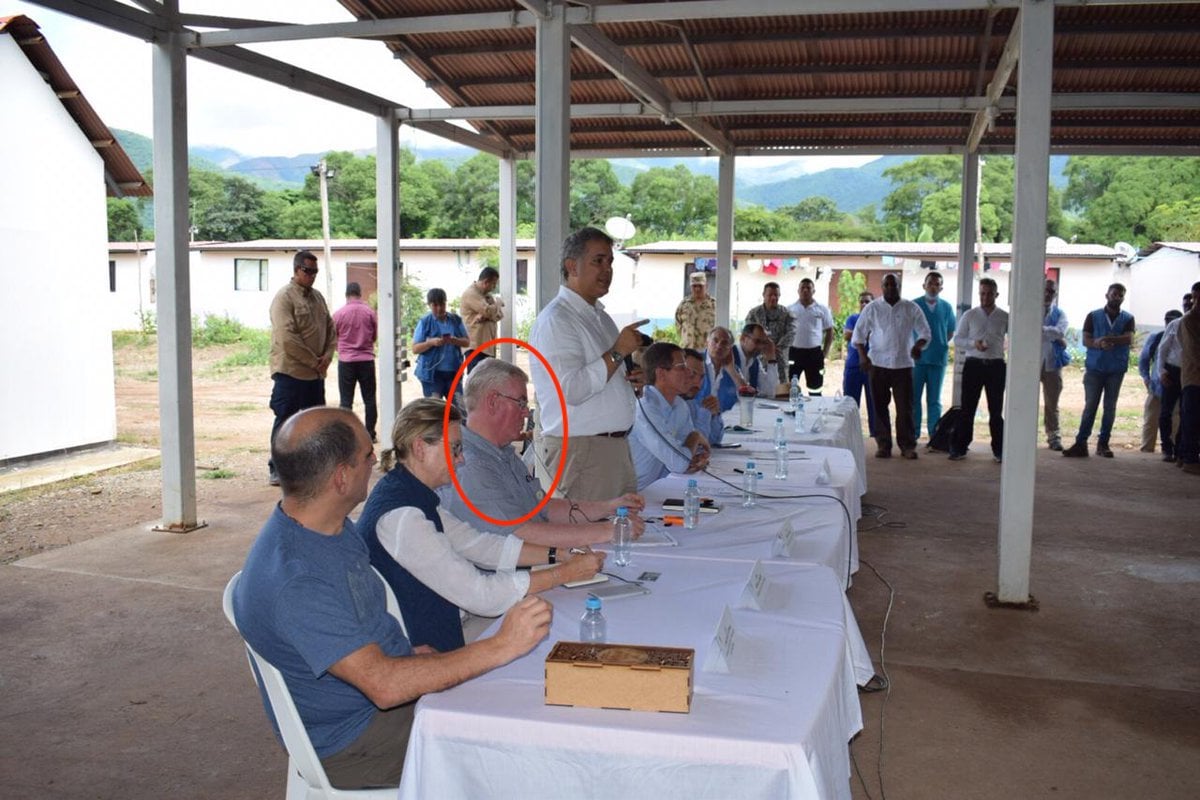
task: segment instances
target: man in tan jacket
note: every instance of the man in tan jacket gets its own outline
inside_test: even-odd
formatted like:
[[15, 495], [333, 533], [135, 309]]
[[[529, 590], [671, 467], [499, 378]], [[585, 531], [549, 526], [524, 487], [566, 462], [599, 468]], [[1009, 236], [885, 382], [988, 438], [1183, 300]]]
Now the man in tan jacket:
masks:
[[[463, 293], [460, 300], [460, 311], [468, 330], [471, 350], [479, 349], [483, 344], [497, 337], [497, 322], [504, 317], [503, 301], [491, 294], [497, 286], [499, 274], [495, 268], [485, 266], [477, 279]], [[497, 348], [493, 345], [484, 349], [481, 355], [494, 356]], [[478, 364], [478, 360], [472, 363], [472, 367]]]
[[[319, 270], [316, 255], [306, 250], [297, 253], [293, 260], [292, 280], [275, 295], [270, 308], [271, 327], [270, 370], [274, 385], [269, 404], [275, 415], [271, 436], [272, 442], [280, 427], [289, 417], [306, 408], [325, 405], [324, 381], [336, 346], [336, 332], [324, 298], [312, 288]], [[268, 460], [270, 485], [280, 485], [273, 461]]]

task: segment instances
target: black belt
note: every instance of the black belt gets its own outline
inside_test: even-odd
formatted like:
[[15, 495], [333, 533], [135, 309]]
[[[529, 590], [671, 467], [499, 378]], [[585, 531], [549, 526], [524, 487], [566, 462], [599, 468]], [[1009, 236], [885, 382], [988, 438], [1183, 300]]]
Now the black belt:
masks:
[[594, 434], [594, 436], [610, 438], [624, 438], [629, 435], [632, 429], [627, 429], [627, 430]]

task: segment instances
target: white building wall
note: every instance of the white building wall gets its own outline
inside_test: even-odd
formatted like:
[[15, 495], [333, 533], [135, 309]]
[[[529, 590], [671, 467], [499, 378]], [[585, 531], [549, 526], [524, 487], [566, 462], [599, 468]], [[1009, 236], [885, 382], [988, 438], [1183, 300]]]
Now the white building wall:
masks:
[[1129, 291], [1126, 307], [1134, 315], [1140, 326], [1162, 327], [1164, 314], [1171, 309], [1182, 310], [1181, 299], [1200, 278], [1200, 253], [1165, 246], [1132, 265]]
[[155, 292], [155, 253], [154, 249], [144, 250], [139, 254], [131, 251], [115, 251], [110, 249], [108, 260], [115, 265], [115, 291], [109, 291], [107, 298], [107, 314], [111, 330], [139, 330], [142, 324], [140, 311], [157, 316], [157, 308]]
[[102, 161], [50, 89], [9, 36], [0, 36], [0, 73], [3, 77], [5, 113], [0, 118], [0, 151], [9, 154], [0, 191], [0, 338], [5, 344], [0, 353], [0, 461], [112, 440], [116, 433], [114, 381], [110, 328], [104, 310], [108, 292], [107, 221]]

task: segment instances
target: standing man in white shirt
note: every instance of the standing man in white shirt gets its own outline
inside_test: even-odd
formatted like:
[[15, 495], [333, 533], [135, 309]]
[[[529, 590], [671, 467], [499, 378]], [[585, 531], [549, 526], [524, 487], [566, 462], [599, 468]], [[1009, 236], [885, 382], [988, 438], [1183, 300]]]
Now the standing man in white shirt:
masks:
[[824, 367], [833, 339], [833, 320], [830, 309], [814, 300], [814, 282], [805, 277], [799, 284], [799, 301], [787, 308], [795, 322], [794, 334], [789, 353], [790, 362], [789, 378], [803, 374], [808, 393], [813, 396], [820, 396], [823, 385]]
[[529, 342], [547, 359], [561, 386], [567, 407], [561, 407], [551, 376], [536, 358], [532, 361], [531, 370], [540, 416], [541, 435], [536, 452], [552, 477], [565, 456], [565, 464], [558, 493], [573, 500], [601, 500], [635, 491], [637, 480], [627, 437], [633, 425], [636, 399], [633, 384], [641, 385], [641, 370], [628, 373], [623, 360], [642, 344], [637, 328], [649, 322], [641, 319], [619, 330], [598, 299], [608, 293], [613, 273], [613, 240], [601, 230], [587, 226], [568, 237], [564, 244], [561, 265], [564, 282], [555, 298], [536, 317]]
[[964, 459], [973, 436], [974, 419], [981, 392], [986, 392], [992, 452], [996, 463], [1001, 463], [1003, 438], [1003, 398], [1006, 376], [1004, 353], [1009, 314], [995, 306], [998, 293], [996, 282], [990, 278], [982, 278], [979, 284], [979, 305], [966, 311], [959, 320], [954, 338], [956, 357], [965, 357], [962, 381], [962, 416], [953, 433], [949, 459], [956, 461]]
[[[882, 280], [882, 297], [871, 302], [861, 311], [852, 336], [852, 342], [859, 352], [861, 368], [867, 371], [876, 415], [875, 437], [877, 445], [876, 458], [891, 458], [893, 444], [889, 406], [890, 397], [894, 394], [896, 409], [896, 441], [904, 458], [912, 460], [917, 458], [915, 425], [912, 411], [913, 395], [912, 377], [914, 363], [930, 339], [931, 333], [923, 312], [912, 302], [901, 298], [899, 279], [894, 273], [888, 273]], [[917, 336], [916, 342], [910, 345], [914, 332]]]

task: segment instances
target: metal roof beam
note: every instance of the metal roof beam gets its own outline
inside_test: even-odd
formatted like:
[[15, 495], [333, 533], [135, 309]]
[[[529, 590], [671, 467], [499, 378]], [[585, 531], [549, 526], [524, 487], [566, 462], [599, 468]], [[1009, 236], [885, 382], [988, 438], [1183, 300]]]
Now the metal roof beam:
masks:
[[806, 0], [802, 3], [792, 0], [685, 0], [681, 2], [666, 2], [611, 5], [576, 10], [568, 15], [568, 21], [575, 22], [579, 16], [586, 15], [586, 21], [597, 23], [648, 22], [703, 19], [723, 19], [778, 16], [848, 15], [860, 13], [969, 10], [986, 10], [997, 7], [1018, 7], [1021, 0], [883, 0]]
[[1022, 16], [1018, 13], [985, 94], [987, 105], [976, 113], [967, 139], [967, 152], [975, 152], [983, 136], [992, 126], [998, 111], [996, 104], [1002, 96], [1018, 60], [1020, 52], [1020, 35]]
[[145, 41], [153, 41], [162, 33], [171, 29], [160, 16], [142, 11], [115, 0], [31, 0], [34, 4], [47, 8], [96, 24], [114, 31], [136, 37]]
[[[446, 122], [434, 121], [415, 122], [404, 122], [412, 127], [496, 156], [501, 159], [512, 154], [510, 149], [478, 134]], [[397, 114], [402, 118], [404, 109], [398, 109]]]
[[677, 120], [669, 111], [674, 98], [659, 81], [594, 26], [569, 25], [568, 32], [574, 44], [587, 52], [607, 68], [638, 97], [642, 98], [663, 114], [664, 122], [680, 124], [707, 144], [722, 152], [729, 152], [732, 145], [720, 131], [699, 119]]
[[518, 27], [533, 27], [538, 16], [529, 11], [447, 14], [447, 15], [423, 17], [386, 18], [372, 20], [294, 25], [273, 25], [250, 29], [196, 33], [190, 46], [194, 48], [212, 48], [251, 43], [337, 38], [380, 38], [394, 36], [504, 29]]

